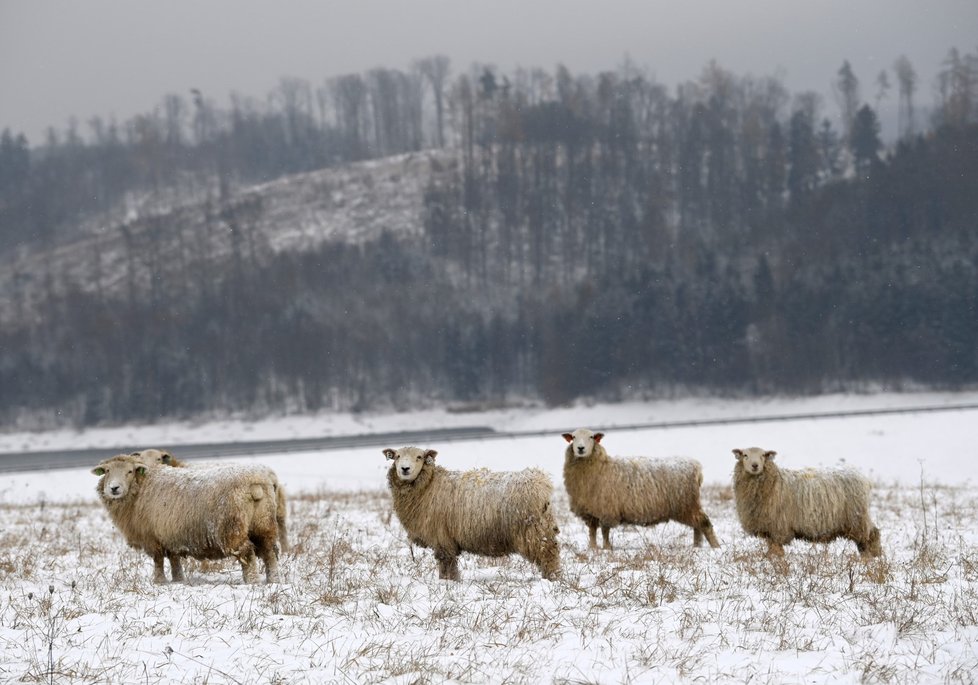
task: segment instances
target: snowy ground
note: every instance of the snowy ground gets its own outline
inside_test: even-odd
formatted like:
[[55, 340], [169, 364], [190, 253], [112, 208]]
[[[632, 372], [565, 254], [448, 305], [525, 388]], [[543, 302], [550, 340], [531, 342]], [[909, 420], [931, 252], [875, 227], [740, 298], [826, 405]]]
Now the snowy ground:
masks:
[[[543, 581], [525, 561], [462, 557], [462, 583], [438, 582], [429, 550], [410, 549], [383, 488], [385, 461], [378, 448], [253, 458], [274, 468], [290, 493], [290, 530], [295, 549], [283, 557], [283, 583], [246, 587], [232, 564], [191, 564], [187, 585], [153, 586], [149, 559], [125, 547], [95, 497], [94, 478], [85, 468], [0, 476], [0, 681], [265, 683], [272, 682], [772, 682], [973, 682], [978, 672], [978, 489], [977, 410], [656, 430], [614, 430], [614, 426], [679, 419], [976, 403], [978, 393], [842, 396], [795, 400], [738, 401], [694, 400], [547, 410], [528, 408], [479, 414], [432, 412], [411, 415], [307, 418], [0, 436], [0, 450], [129, 444], [168, 447], [179, 457], [179, 443], [478, 425], [511, 430], [554, 429], [554, 436], [424, 445], [439, 449], [439, 461], [448, 468], [541, 466], [554, 475], [564, 577], [558, 582]], [[817, 546], [796, 542], [787, 549], [788, 570], [776, 568], [760, 554], [764, 545], [740, 532], [729, 487], [734, 448], [755, 445], [776, 449], [782, 466], [834, 465], [842, 460], [870, 474], [876, 483], [873, 514], [883, 533], [884, 559], [860, 563], [851, 542]], [[615, 552], [590, 553], [584, 525], [570, 516], [560, 483], [563, 431], [583, 426], [606, 430], [605, 445], [612, 454], [691, 455], [705, 465], [704, 503], [723, 546], [717, 551], [691, 548], [691, 533], [676, 524], [615, 530]]]

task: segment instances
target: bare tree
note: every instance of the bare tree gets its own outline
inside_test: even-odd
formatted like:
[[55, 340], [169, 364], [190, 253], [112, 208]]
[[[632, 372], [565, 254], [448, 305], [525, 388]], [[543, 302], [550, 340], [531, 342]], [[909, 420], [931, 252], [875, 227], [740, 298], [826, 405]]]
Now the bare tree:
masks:
[[365, 154], [365, 144], [363, 132], [363, 128], [367, 103], [367, 88], [359, 74], [350, 74], [333, 79], [330, 83], [333, 93], [333, 99], [336, 109], [337, 121], [345, 139], [348, 150], [345, 158], [354, 160], [362, 158]]
[[853, 71], [849, 61], [845, 60], [837, 73], [837, 79], [832, 83], [833, 92], [841, 110], [844, 132], [847, 139], [851, 134], [854, 120], [859, 107], [860, 98], [859, 87], [859, 81]]
[[184, 122], [187, 113], [185, 101], [178, 94], [167, 94], [163, 100], [165, 141], [168, 146], [173, 147], [180, 147], [183, 143]]
[[401, 115], [401, 107], [398, 84], [398, 73], [393, 70], [378, 68], [370, 71], [367, 78], [374, 128], [375, 155], [383, 156], [402, 151], [401, 145], [403, 121]]
[[216, 130], [216, 117], [213, 105], [205, 99], [202, 92], [196, 88], [192, 88], [190, 91], [192, 95], [195, 108], [194, 125], [195, 143], [200, 145], [212, 138]]
[[938, 92], [940, 99], [940, 108], [937, 114], [941, 123], [956, 125], [965, 125], [973, 120], [977, 103], [975, 102], [978, 91], [978, 57], [967, 54], [962, 56], [956, 48], [952, 48], [945, 59], [942, 70], [938, 75]]
[[435, 102], [437, 144], [440, 148], [445, 146], [444, 127], [444, 108], [446, 92], [446, 84], [450, 71], [450, 59], [444, 55], [436, 55], [416, 61], [416, 67], [423, 77], [430, 85]]
[[330, 101], [330, 92], [328, 83], [315, 89], [315, 95], [318, 111], [319, 119], [318, 123], [321, 131], [325, 131], [327, 126], [327, 112]]
[[877, 111], [879, 111], [881, 102], [887, 97], [891, 86], [888, 73], [885, 69], [879, 72], [876, 79], [877, 90], [875, 96], [875, 107]]
[[404, 110], [403, 116], [406, 120], [406, 142], [409, 150], [419, 150], [424, 146], [423, 105], [423, 77], [415, 71], [402, 76], [400, 80]]
[[309, 84], [304, 80], [296, 78], [282, 78], [276, 91], [273, 92], [271, 99], [281, 104], [286, 124], [286, 140], [291, 145], [299, 145], [305, 142], [307, 129], [306, 122], [312, 119], [312, 96]]
[[901, 55], [894, 63], [894, 70], [898, 84], [898, 128], [900, 137], [911, 136], [914, 130], [914, 111], [913, 98], [917, 82], [917, 75], [910, 61], [905, 55]]

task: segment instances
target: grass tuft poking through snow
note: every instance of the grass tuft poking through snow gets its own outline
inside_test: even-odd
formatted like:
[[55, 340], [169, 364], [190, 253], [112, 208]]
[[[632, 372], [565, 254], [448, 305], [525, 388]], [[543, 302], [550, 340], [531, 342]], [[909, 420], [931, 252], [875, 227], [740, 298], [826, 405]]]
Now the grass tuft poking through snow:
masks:
[[740, 532], [729, 486], [705, 486], [702, 498], [723, 547], [694, 549], [687, 529], [674, 523], [650, 528], [622, 527], [615, 552], [589, 552], [585, 526], [570, 515], [564, 494], [558, 489], [555, 508], [561, 530], [562, 580], [545, 582], [531, 565], [516, 556], [499, 560], [462, 556], [463, 583], [439, 581], [431, 552], [409, 546], [384, 491], [335, 492], [323, 489], [293, 493], [289, 506], [295, 548], [281, 559], [282, 583], [252, 586], [242, 584], [234, 562], [187, 563], [188, 584], [152, 585], [149, 558], [126, 547], [97, 501], [0, 508], [0, 680], [42, 683], [203, 682], [217, 683], [386, 682], [653, 682], [682, 680], [715, 682], [970, 681], [978, 669], [978, 502], [974, 488], [922, 483], [916, 486], [876, 484], [872, 510], [883, 533], [884, 557], [863, 564], [851, 542], [789, 545], [783, 565], [763, 557], [764, 543]]

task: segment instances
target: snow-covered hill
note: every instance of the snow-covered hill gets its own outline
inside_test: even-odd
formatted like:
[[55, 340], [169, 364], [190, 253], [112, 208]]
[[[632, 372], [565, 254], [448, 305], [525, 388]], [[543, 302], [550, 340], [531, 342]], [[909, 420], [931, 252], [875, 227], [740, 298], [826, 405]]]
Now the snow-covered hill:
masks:
[[244, 251], [306, 250], [328, 241], [355, 243], [376, 239], [384, 230], [399, 235], [418, 235], [422, 228], [423, 191], [431, 176], [450, 169], [451, 155], [439, 149], [356, 163], [285, 177], [262, 184], [233, 188], [223, 208], [216, 198], [216, 188], [199, 188], [173, 193], [163, 193], [151, 200], [132, 198], [125, 208], [119, 208], [104, 217], [88, 218], [51, 246], [38, 244], [0, 255], [0, 317], [11, 317], [15, 312], [30, 315], [32, 304], [50, 288], [60, 289], [70, 282], [87, 291], [112, 291], [127, 286], [131, 265], [138, 283], [144, 283], [156, 265], [183, 263], [203, 269], [209, 260], [219, 260], [231, 251], [235, 226]]

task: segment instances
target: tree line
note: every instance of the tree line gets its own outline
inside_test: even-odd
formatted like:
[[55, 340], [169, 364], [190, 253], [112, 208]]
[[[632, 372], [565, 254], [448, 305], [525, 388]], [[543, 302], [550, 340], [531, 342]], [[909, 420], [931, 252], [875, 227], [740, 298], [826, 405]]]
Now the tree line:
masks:
[[[234, 410], [406, 408], [420, 402], [492, 403], [527, 397], [553, 402], [679, 391], [798, 393], [876, 385], [961, 387], [978, 382], [978, 200], [972, 186], [978, 175], [978, 56], [951, 52], [936, 88], [939, 100], [928, 120], [921, 118], [914, 69], [903, 58], [895, 63], [901, 131], [896, 146], [883, 146], [876, 111], [888, 81], [878, 76], [876, 108], [861, 97], [860, 83], [847, 62], [834, 75], [838, 128], [818, 95], [792, 94], [775, 78], [738, 77], [710, 63], [699, 78], [670, 92], [632, 64], [596, 76], [538, 69], [504, 74], [479, 65], [450, 79], [447, 59], [424, 60], [409, 74], [385, 70], [331, 80], [320, 91], [286, 80], [263, 109], [236, 100], [224, 115], [196, 93], [192, 109], [173, 100], [146, 129], [130, 128], [124, 140], [107, 128], [90, 143], [67, 136], [34, 151], [6, 131], [0, 141], [2, 243], [9, 246], [77, 231], [69, 216], [117, 209], [138, 188], [163, 205], [205, 194], [199, 207], [157, 214], [130, 229], [122, 287], [112, 290], [72, 281], [45, 292], [32, 316], [10, 316], [0, 328], [0, 415], [6, 422], [55, 411], [81, 424]], [[444, 147], [449, 161], [431, 172], [417, 234], [388, 233], [365, 244], [329, 243], [301, 253], [271, 251], [253, 229], [262, 203], [235, 195], [235, 185], [285, 173], [428, 147]], [[222, 217], [238, 230], [186, 236], [187, 212]], [[34, 196], [46, 174], [53, 188], [73, 188], [56, 201]], [[177, 235], [180, 251], [161, 259], [162, 237]], [[113, 190], [90, 196], [90, 183]]]
[[363, 74], [349, 74], [331, 78], [316, 86], [303, 79], [285, 78], [262, 100], [234, 93], [224, 107], [195, 88], [184, 94], [167, 94], [154, 110], [122, 122], [97, 116], [82, 124], [73, 118], [63, 132], [49, 127], [44, 140], [32, 147], [25, 135], [5, 129], [0, 137], [0, 250], [72, 234], [88, 219], [111, 224], [135, 210], [199, 201], [223, 188], [273, 179], [287, 175], [444, 144], [449, 61], [444, 55], [420, 59], [408, 70], [377, 68]]

